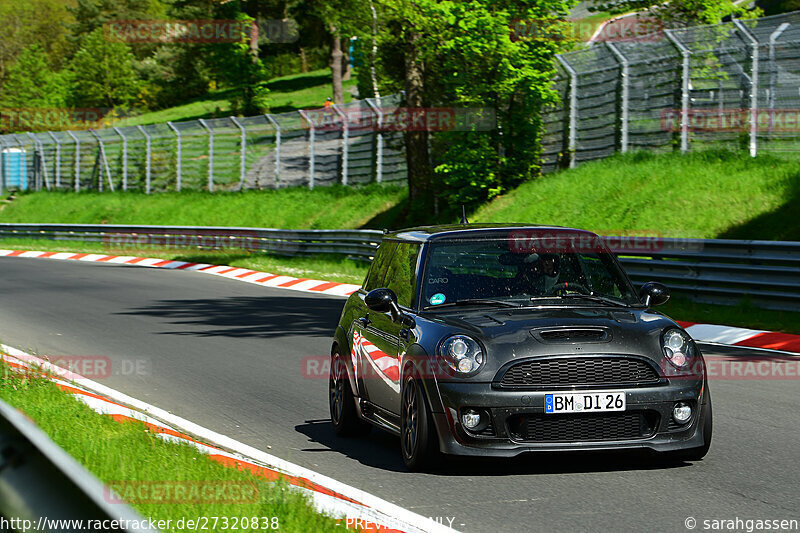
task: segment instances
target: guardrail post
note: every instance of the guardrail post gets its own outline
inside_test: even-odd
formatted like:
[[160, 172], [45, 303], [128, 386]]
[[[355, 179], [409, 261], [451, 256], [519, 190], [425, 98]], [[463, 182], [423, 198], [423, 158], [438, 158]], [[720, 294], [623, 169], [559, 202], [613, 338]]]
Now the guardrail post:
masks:
[[57, 190], [60, 189], [61, 165], [61, 142], [53, 132], [49, 130], [48, 134], [53, 140], [56, 146], [56, 150], [54, 166], [55, 176], [55, 186]]
[[233, 115], [230, 119], [240, 130], [240, 192], [244, 187], [246, 172], [246, 129]]
[[265, 118], [276, 128], [276, 136], [275, 159], [275, 187], [277, 190], [280, 177], [281, 146], [281, 128], [278, 122], [270, 115], [266, 113]]
[[114, 131], [122, 138], [123, 145], [122, 146], [123, 149], [122, 154], [122, 185], [123, 191], [127, 191], [128, 160], [128, 145], [127, 138], [119, 127], [113, 127]]
[[209, 192], [213, 192], [214, 185], [213, 176], [213, 166], [214, 144], [214, 132], [208, 125], [204, 119], [199, 119], [199, 123], [206, 129], [209, 135], [209, 153], [208, 180], [208, 188]]
[[775, 88], [778, 74], [775, 53], [775, 43], [780, 36], [790, 25], [789, 23], [783, 23], [770, 35], [769, 42], [770, 78], [769, 93], [769, 107], [770, 111], [769, 118], [769, 130], [772, 134], [773, 129], [775, 98]]
[[690, 69], [691, 51], [673, 34], [673, 30], [665, 30], [665, 33], [670, 41], [678, 48], [682, 55], [682, 61], [681, 116], [681, 152], [686, 153], [689, 149], [689, 116], [690, 94]]
[[79, 192], [80, 188], [80, 141], [74, 134], [71, 130], [66, 130], [66, 133], [73, 139], [75, 146], [75, 158], [74, 165], [75, 177], [74, 188], [75, 192]]
[[740, 20], [734, 18], [733, 22], [737, 29], [750, 41], [751, 47], [751, 64], [750, 111], [751, 118], [750, 131], [750, 156], [755, 158], [757, 154], [758, 132], [758, 85], [759, 63], [759, 42]]
[[381, 184], [382, 180], [383, 154], [383, 140], [382, 127], [383, 113], [379, 107], [374, 103], [375, 99], [371, 98], [367, 98], [365, 101], [370, 108], [376, 115], [377, 120], [376, 125], [376, 182]]
[[342, 120], [343, 133], [342, 134], [342, 145], [341, 149], [342, 153], [342, 172], [341, 179], [342, 185], [348, 185], [348, 149], [349, 127], [347, 115], [339, 109], [338, 105], [332, 104], [332, 109], [339, 115]]
[[150, 195], [151, 185], [151, 140], [150, 136], [144, 129], [142, 125], [137, 126], [137, 128], [145, 137], [146, 141], [146, 154], [145, 177], [145, 193]]
[[171, 122], [167, 122], [168, 127], [175, 133], [176, 137], [177, 147], [176, 178], [176, 189], [179, 193], [181, 191], [182, 179], [182, 138], [179, 130], [174, 126], [173, 122], [169, 121]]
[[309, 126], [309, 189], [314, 189], [315, 157], [315, 128], [313, 122], [309, 118], [304, 110], [298, 110], [299, 114], [305, 119]]
[[577, 102], [578, 78], [576, 70], [564, 59], [560, 55], [556, 55], [557, 60], [563, 66], [570, 76], [569, 90], [570, 94], [568, 107], [569, 113], [568, 139], [569, 167], [574, 168], [576, 164], [577, 138], [577, 124], [578, 106]]
[[622, 52], [612, 43], [606, 41], [606, 44], [619, 62], [621, 66], [621, 98], [620, 121], [619, 125], [620, 129], [620, 151], [625, 154], [628, 150], [629, 132], [629, 85], [630, 81], [629, 72], [629, 65], [628, 61]]

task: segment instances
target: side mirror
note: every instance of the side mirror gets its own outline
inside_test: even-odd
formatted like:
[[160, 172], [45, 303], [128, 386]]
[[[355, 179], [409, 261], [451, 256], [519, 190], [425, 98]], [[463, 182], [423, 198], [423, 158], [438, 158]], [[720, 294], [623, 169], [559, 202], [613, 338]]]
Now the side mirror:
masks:
[[639, 294], [640, 298], [647, 307], [662, 305], [668, 301], [670, 297], [669, 291], [667, 287], [661, 283], [652, 281], [644, 284], [640, 289]]
[[382, 313], [391, 311], [394, 306], [396, 310], [397, 300], [396, 294], [391, 289], [385, 288], [378, 288], [369, 292], [365, 297], [365, 303], [368, 308], [373, 311]]

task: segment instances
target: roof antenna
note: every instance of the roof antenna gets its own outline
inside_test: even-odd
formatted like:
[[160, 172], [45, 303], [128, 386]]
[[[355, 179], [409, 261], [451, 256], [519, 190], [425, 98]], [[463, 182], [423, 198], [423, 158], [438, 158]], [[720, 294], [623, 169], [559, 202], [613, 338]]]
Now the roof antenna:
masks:
[[461, 225], [468, 225], [469, 222], [468, 221], [466, 216], [465, 205], [463, 204], [461, 205], [462, 209], [462, 216], [460, 222]]

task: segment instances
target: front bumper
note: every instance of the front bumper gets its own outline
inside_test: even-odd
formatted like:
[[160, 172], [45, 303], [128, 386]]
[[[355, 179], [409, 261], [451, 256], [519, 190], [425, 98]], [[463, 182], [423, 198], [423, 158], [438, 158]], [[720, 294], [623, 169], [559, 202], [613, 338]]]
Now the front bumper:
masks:
[[[497, 457], [511, 457], [528, 452], [595, 450], [644, 449], [665, 452], [701, 447], [704, 443], [703, 423], [708, 411], [707, 383], [702, 379], [681, 379], [654, 386], [631, 388], [612, 388], [608, 390], [626, 390], [626, 414], [647, 419], [649, 426], [641, 435], [626, 439], [592, 438], [581, 440], [565, 440], [549, 435], [544, 441], [524, 435], [519, 430], [519, 421], [528, 417], [534, 419], [556, 417], [566, 417], [560, 422], [569, 423], [577, 417], [590, 417], [607, 416], [602, 414], [578, 415], [544, 414], [544, 395], [553, 390], [508, 390], [495, 388], [489, 383], [439, 382], [435, 384], [443, 409], [432, 413], [442, 452], [450, 455]], [[490, 427], [478, 433], [471, 432], [462, 425], [458, 416], [462, 408], [475, 408], [491, 416]], [[693, 406], [693, 416], [687, 424], [680, 426], [672, 421], [673, 405], [678, 401], [684, 401]], [[576, 389], [562, 392], [579, 392], [584, 389]]]

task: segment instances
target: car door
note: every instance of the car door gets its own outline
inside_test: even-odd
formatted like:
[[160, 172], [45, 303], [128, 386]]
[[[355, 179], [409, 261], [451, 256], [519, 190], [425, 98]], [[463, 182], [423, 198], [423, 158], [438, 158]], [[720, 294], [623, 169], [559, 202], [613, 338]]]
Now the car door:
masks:
[[388, 362], [382, 358], [388, 356], [395, 357], [397, 350], [396, 342], [389, 336], [382, 334], [382, 330], [388, 327], [382, 314], [371, 311], [364, 302], [364, 298], [368, 292], [374, 289], [383, 287], [386, 273], [397, 245], [397, 241], [383, 241], [374, 258], [362, 289], [359, 293], [360, 299], [351, 328], [352, 344], [351, 356], [354, 369], [358, 378], [360, 392], [366, 392], [367, 399], [374, 402], [369, 384], [372, 380], [381, 379], [382, 373], [378, 371], [379, 365]]
[[[412, 334], [408, 327], [399, 321], [393, 320], [390, 312], [382, 313], [371, 312], [370, 317], [371, 323], [366, 327], [364, 336], [368, 344], [366, 350], [373, 375], [365, 384], [372, 402], [392, 413], [400, 415], [400, 364], [411, 339]], [[416, 281], [416, 269], [419, 244], [401, 242], [397, 245], [383, 281], [385, 287], [393, 290], [397, 297], [398, 306], [406, 314], [412, 313]]]

